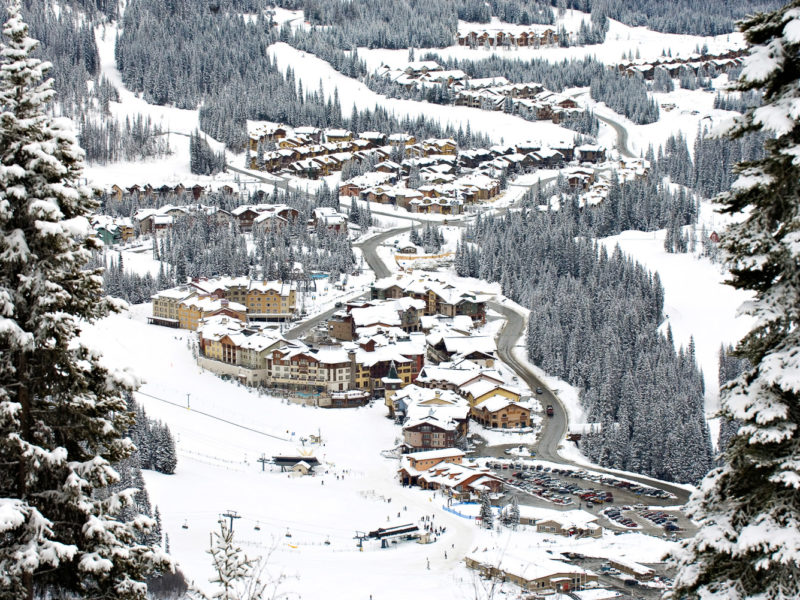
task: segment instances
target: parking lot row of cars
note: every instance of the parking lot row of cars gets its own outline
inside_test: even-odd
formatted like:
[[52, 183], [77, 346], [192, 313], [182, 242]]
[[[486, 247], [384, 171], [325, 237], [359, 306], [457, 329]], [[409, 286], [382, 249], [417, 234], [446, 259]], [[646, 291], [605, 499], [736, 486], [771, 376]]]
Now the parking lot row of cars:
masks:
[[[610, 503], [614, 501], [613, 492], [608, 490], [599, 490], [578, 485], [573, 482], [560, 480], [558, 476], [573, 478], [600, 484], [637, 494], [655, 498], [672, 498], [671, 494], [662, 490], [583, 470], [551, 467], [530, 461], [522, 461], [510, 462], [489, 460], [486, 465], [500, 473], [501, 477], [510, 472], [512, 478], [503, 478], [528, 491], [526, 487], [519, 485], [520, 480], [526, 483], [535, 490], [547, 491], [563, 500], [571, 500], [569, 496], [576, 496], [590, 507], [596, 504]], [[566, 504], [573, 503], [560, 501], [558, 503]]]
[[628, 517], [623, 514], [621, 509], [610, 507], [600, 512], [610, 520], [615, 522], [624, 527], [631, 529], [639, 528], [639, 525], [629, 517]]
[[643, 518], [649, 521], [655, 525], [663, 527], [667, 532], [677, 532], [682, 530], [677, 524], [677, 517], [663, 511], [654, 511], [640, 510], [638, 514]]

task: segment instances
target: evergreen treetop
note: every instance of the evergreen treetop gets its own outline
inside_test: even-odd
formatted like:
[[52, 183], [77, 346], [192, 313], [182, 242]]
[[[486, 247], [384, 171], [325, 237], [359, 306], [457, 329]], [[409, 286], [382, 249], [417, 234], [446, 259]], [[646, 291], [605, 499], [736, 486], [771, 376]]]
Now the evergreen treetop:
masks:
[[763, 105], [749, 109], [735, 124], [729, 133], [736, 137], [753, 130], [765, 130], [776, 136], [765, 143], [766, 157], [739, 164], [732, 190], [718, 199], [724, 213], [742, 216], [722, 234], [721, 244], [731, 271], [730, 285], [756, 294], [741, 310], [755, 319], [754, 327], [737, 346], [736, 355], [752, 365], [722, 389], [722, 417], [741, 424], [728, 444], [723, 466], [710, 472], [688, 505], [688, 515], [701, 526], [695, 537], [685, 541], [672, 557], [679, 569], [672, 597], [681, 598], [785, 600], [800, 597], [800, 492], [800, 270], [800, 125], [796, 108], [800, 99], [800, 0], [794, 0], [775, 12], [755, 15], [740, 24], [750, 48], [738, 85], [740, 91], [764, 89]]

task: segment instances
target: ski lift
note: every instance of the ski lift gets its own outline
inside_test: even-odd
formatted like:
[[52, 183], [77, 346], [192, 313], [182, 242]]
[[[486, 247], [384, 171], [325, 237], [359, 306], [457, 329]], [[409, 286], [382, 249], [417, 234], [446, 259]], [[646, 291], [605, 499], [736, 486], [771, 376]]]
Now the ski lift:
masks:
[[324, 544], [329, 546], [330, 545], [331, 545], [330, 539], [329, 538], [326, 538], [325, 542], [324, 540]]
[[182, 526], [182, 529], [188, 529], [188, 520], [185, 520]]
[[261, 530], [260, 526], [260, 522], [258, 520], [255, 526], [254, 525], [254, 529], [255, 531], [259, 531]]
[[292, 538], [292, 535], [288, 528], [285, 534], [285, 537], [290, 538]]

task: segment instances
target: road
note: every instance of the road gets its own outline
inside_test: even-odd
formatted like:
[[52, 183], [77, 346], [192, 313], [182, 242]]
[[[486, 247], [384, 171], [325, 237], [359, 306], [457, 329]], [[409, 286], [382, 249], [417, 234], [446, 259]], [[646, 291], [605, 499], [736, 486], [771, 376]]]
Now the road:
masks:
[[[524, 317], [516, 311], [497, 302], [490, 302], [489, 307], [503, 316], [507, 320], [497, 339], [498, 356], [504, 362], [534, 391], [538, 388], [542, 388], [543, 394], [537, 396], [543, 405], [552, 404], [554, 409], [554, 416], [544, 417], [542, 427], [536, 447], [537, 457], [543, 460], [585, 468], [585, 466], [563, 458], [558, 453], [558, 447], [565, 439], [568, 421], [566, 409], [556, 394], [551, 390], [523, 363], [514, 356], [513, 351], [524, 335]], [[366, 261], [376, 274], [376, 278], [388, 277], [392, 272], [377, 253], [378, 246], [385, 241], [410, 229], [410, 227], [389, 230], [377, 235], [360, 244]], [[665, 483], [656, 483], [650, 479], [626, 474], [625, 478], [650, 486], [661, 488], [675, 495], [682, 504], [688, 500], [689, 493], [685, 489]], [[590, 470], [615, 475], [612, 471], [593, 466]]]
[[504, 316], [506, 322], [497, 339], [498, 356], [503, 362], [511, 367], [533, 392], [538, 388], [542, 389], [543, 393], [536, 396], [544, 408], [548, 405], [553, 405], [554, 413], [552, 417], [544, 417], [542, 429], [537, 441], [536, 448], [537, 458], [554, 462], [565, 462], [558, 454], [558, 446], [565, 438], [567, 431], [567, 415], [566, 410], [559, 398], [525, 365], [514, 356], [513, 350], [525, 334], [524, 328], [525, 322], [524, 317], [517, 312], [496, 302], [490, 302], [489, 307]]
[[612, 127], [615, 131], [617, 135], [617, 147], [621, 154], [630, 158], [634, 158], [637, 156], [628, 149], [628, 133], [624, 126], [610, 118], [595, 114], [596, 117], [601, 121]]
[[[245, 175], [262, 182], [273, 186], [286, 192], [289, 191], [288, 181], [277, 176], [273, 176], [267, 177], [255, 174], [251, 171], [250, 171], [235, 167], [228, 163], [226, 163], [226, 170]], [[296, 188], [290, 188], [294, 191], [309, 198], [313, 198], [313, 195], [304, 190]]]
[[358, 244], [354, 244], [354, 246], [361, 248], [366, 261], [375, 274], [376, 280], [387, 277], [393, 273], [380, 257], [377, 252], [377, 248], [387, 240], [391, 238], [411, 230], [411, 226], [392, 229], [374, 236]]

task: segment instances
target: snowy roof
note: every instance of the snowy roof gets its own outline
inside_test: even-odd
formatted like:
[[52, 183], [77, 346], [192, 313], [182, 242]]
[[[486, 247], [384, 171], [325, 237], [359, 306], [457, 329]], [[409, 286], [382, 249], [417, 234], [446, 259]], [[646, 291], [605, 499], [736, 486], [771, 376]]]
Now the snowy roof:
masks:
[[329, 137], [345, 137], [352, 136], [352, 132], [348, 130], [344, 129], [327, 129], [325, 133]]
[[422, 383], [433, 382], [442, 382], [451, 384], [456, 386], [460, 386], [480, 375], [483, 371], [474, 369], [463, 369], [426, 365], [421, 371], [417, 380]]
[[355, 333], [360, 340], [374, 338], [379, 335], [385, 336], [387, 338], [393, 338], [402, 337], [406, 335], [405, 331], [398, 327], [393, 326], [373, 325], [356, 328]]
[[613, 560], [614, 562], [623, 566], [637, 574], [649, 574], [653, 573], [653, 569], [632, 561], [622, 558], [615, 557]]
[[382, 362], [388, 363], [393, 361], [397, 364], [404, 364], [412, 361], [405, 357], [395, 345], [378, 347], [373, 351], [369, 351], [359, 348], [356, 352], [356, 362], [364, 366], [369, 367]]
[[196, 292], [186, 287], [177, 287], [174, 288], [163, 290], [152, 296], [151, 299], [167, 299], [182, 300], [196, 293]]
[[438, 418], [432, 414], [427, 414], [419, 419], [409, 419], [403, 426], [403, 430], [422, 425], [428, 425], [448, 431], [454, 431], [457, 427], [456, 423], [449, 419], [442, 419]]
[[400, 317], [397, 312], [393, 307], [386, 305], [352, 309], [350, 313], [356, 327], [361, 327], [379, 324], [390, 326], [398, 326], [402, 323]]
[[458, 486], [464, 483], [471, 478], [474, 478], [473, 482], [467, 486], [476, 489], [483, 489], [485, 483], [492, 480], [497, 481], [501, 481], [487, 469], [471, 467], [467, 465], [441, 462], [425, 471], [420, 472], [419, 478], [429, 483], [435, 483], [441, 486], [450, 488]]
[[512, 405], [528, 410], [529, 409], [513, 401], [508, 398], [498, 394], [496, 394], [491, 396], [482, 402], [475, 406], [476, 409], [483, 409], [493, 413], [499, 410], [502, 410]]
[[287, 295], [293, 286], [276, 280], [269, 281], [257, 280], [250, 280], [249, 290], [263, 292], [274, 291], [281, 295]]
[[254, 223], [259, 224], [272, 220], [281, 221], [288, 224], [288, 220], [275, 213], [271, 212], [263, 212], [253, 220]]
[[246, 328], [246, 324], [239, 320], [223, 315], [218, 315], [205, 319], [198, 328], [198, 332], [203, 339], [217, 341], [228, 335], [240, 332]]
[[442, 458], [461, 457], [465, 456], [465, 452], [456, 448], [444, 448], [442, 449], [432, 450], [417, 452], [410, 455], [404, 455], [418, 461]]
[[361, 187], [369, 187], [379, 185], [388, 181], [395, 176], [391, 173], [372, 171], [353, 178], [342, 183], [342, 185], [352, 184]]
[[204, 313], [218, 311], [226, 308], [233, 311], [246, 312], [246, 307], [240, 303], [232, 302], [222, 299], [218, 299], [210, 297], [202, 297], [197, 296], [185, 299], [180, 304], [196, 308]]
[[477, 88], [493, 86], [500, 85], [506, 85], [510, 83], [509, 80], [501, 76], [499, 77], [483, 78], [469, 79], [469, 86], [472, 88]]
[[530, 581], [562, 574], [579, 574], [588, 573], [584, 569], [567, 563], [550, 559], [540, 552], [526, 552], [519, 548], [512, 553], [503, 548], [492, 548], [470, 552], [465, 558], [518, 577], [523, 580]]
[[488, 354], [493, 354], [497, 350], [494, 338], [489, 336], [449, 336], [443, 338], [446, 349], [448, 353], [465, 354], [471, 353], [476, 351]]
[[559, 156], [563, 159], [563, 154], [557, 150], [548, 147], [544, 147], [534, 152], [534, 154], [540, 158], [544, 159], [551, 158]]
[[394, 393], [392, 400], [402, 400], [409, 406], [413, 404], [424, 406], [426, 410], [432, 406], [469, 406], [467, 401], [452, 390], [442, 390], [434, 388], [424, 388], [414, 384], [411, 384]]
[[472, 394], [473, 398], [477, 398], [497, 389], [503, 389], [513, 393], [519, 396], [519, 393], [514, 389], [508, 386], [503, 385], [499, 385], [491, 381], [481, 379], [460, 388], [460, 391], [466, 395]]
[[342, 346], [336, 345], [327, 345], [315, 350], [311, 350], [312, 355], [321, 363], [326, 364], [337, 364], [349, 362], [349, 356], [347, 351]]
[[424, 69], [430, 70], [440, 70], [443, 68], [435, 61], [430, 60], [428, 61], [415, 61], [409, 62], [406, 68], [415, 71], [420, 71]]
[[390, 326], [399, 326], [401, 323], [399, 312], [411, 309], [422, 310], [426, 306], [423, 300], [406, 297], [397, 299], [387, 301], [369, 307], [352, 309], [350, 313], [357, 328], [379, 324]]

